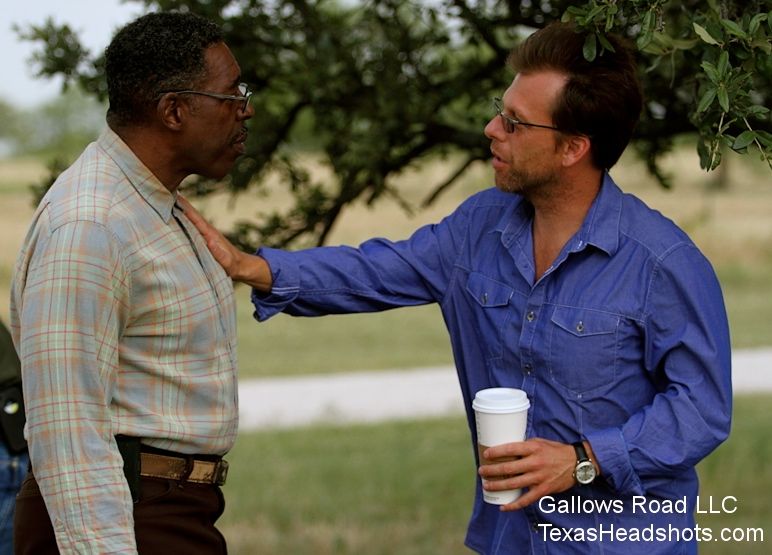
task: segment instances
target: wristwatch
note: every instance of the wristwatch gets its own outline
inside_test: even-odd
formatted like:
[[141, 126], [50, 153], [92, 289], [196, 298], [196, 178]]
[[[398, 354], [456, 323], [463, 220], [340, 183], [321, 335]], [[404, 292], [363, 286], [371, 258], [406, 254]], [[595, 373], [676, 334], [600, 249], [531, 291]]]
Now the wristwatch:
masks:
[[573, 446], [576, 452], [577, 461], [573, 476], [579, 484], [584, 485], [591, 484], [596, 477], [595, 466], [588, 456], [582, 441], [573, 443]]

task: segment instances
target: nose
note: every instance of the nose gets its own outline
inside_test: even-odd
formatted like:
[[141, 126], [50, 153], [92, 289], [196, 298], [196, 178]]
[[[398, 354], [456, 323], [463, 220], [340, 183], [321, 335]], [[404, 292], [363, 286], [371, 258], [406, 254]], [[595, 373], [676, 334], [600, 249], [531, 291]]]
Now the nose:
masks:
[[502, 135], [505, 135], [500, 119], [501, 119], [498, 115], [494, 115], [489, 121], [486, 125], [484, 129], [484, 133], [487, 138], [492, 140], [496, 138], [502, 139]]
[[254, 116], [255, 112], [251, 99], [247, 102], [245, 110], [238, 110], [238, 116], [240, 120], [246, 120], [250, 119]]

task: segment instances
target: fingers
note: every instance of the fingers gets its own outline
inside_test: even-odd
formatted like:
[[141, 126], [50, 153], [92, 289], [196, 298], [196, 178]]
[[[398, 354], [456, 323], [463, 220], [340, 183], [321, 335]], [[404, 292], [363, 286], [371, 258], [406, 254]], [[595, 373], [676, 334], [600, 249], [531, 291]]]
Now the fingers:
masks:
[[208, 248], [214, 258], [223, 268], [229, 276], [233, 277], [236, 270], [238, 252], [228, 240], [217, 229], [204, 219], [198, 211], [183, 196], [177, 195], [177, 202], [182, 208], [190, 222], [196, 227], [203, 237], [206, 242]]
[[486, 449], [482, 457], [491, 464], [483, 464], [479, 469], [479, 474], [483, 480], [483, 487], [490, 491], [498, 491], [514, 489], [523, 489], [523, 493], [515, 502], [502, 506], [501, 510], [506, 511], [517, 510], [537, 501], [545, 495], [565, 491], [574, 485], [573, 471], [575, 466], [575, 453], [572, 446], [538, 438], [534, 438], [526, 441], [506, 444]]
[[182, 208], [187, 217], [194, 225], [204, 237], [208, 237], [212, 233], [217, 231], [206, 221], [197, 210], [193, 207], [191, 203], [181, 195], [177, 195], [177, 202]]
[[191, 221], [195, 218], [202, 220], [202, 218], [198, 212], [187, 199], [178, 193], [176, 201], [182, 208], [185, 213]]

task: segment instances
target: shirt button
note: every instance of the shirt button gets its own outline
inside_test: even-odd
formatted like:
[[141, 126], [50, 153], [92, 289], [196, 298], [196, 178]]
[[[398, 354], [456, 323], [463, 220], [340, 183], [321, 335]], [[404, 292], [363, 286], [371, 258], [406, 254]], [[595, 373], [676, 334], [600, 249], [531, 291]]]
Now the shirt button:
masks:
[[533, 368], [531, 364], [530, 363], [526, 363], [524, 366], [525, 373], [529, 376]]
[[529, 311], [526, 315], [526, 319], [530, 322], [532, 322], [535, 318], [535, 314], [533, 311]]
[[576, 331], [580, 333], [584, 330], [584, 325], [582, 321], [579, 321], [576, 326]]

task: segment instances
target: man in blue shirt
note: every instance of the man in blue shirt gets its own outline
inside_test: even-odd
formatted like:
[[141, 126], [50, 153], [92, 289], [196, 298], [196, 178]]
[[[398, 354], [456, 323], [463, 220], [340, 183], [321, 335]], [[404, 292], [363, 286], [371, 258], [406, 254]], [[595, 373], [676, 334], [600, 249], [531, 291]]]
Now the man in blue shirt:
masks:
[[698, 486], [695, 465], [728, 437], [731, 411], [730, 347], [727, 320], [719, 285], [710, 264], [677, 225], [618, 188], [607, 172], [628, 144], [643, 103], [632, 52], [618, 39], [611, 37], [613, 48], [588, 63], [581, 54], [584, 37], [569, 24], [558, 23], [532, 34], [509, 58], [517, 76], [496, 105], [497, 113], [484, 130], [490, 140], [496, 187], [474, 195], [439, 223], [421, 228], [405, 241], [370, 240], [357, 247], [325, 247], [291, 253], [262, 247], [255, 256], [239, 252], [195, 213], [190, 216], [208, 239], [211, 251], [233, 278], [251, 284], [257, 317], [262, 321], [279, 312], [302, 316], [373, 311], [435, 302], [440, 305], [449, 333], [475, 450], [476, 438], [471, 402], [477, 390], [492, 387], [523, 388], [530, 398], [526, 441], [489, 448], [483, 455], [498, 462], [480, 467], [481, 477], [506, 477], [485, 482], [489, 489], [527, 488], [518, 500], [501, 508], [483, 503], [480, 480], [466, 539], [467, 546], [483, 554], [548, 553], [693, 553], [710, 532], [695, 525], [694, 512]]

